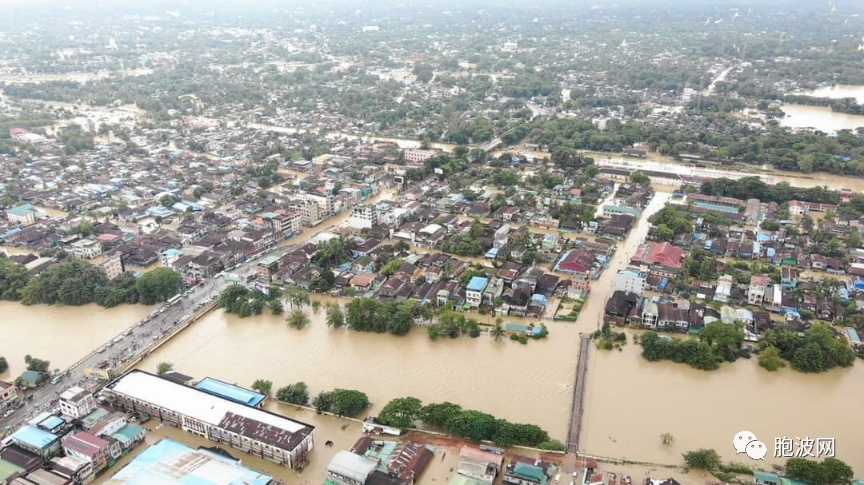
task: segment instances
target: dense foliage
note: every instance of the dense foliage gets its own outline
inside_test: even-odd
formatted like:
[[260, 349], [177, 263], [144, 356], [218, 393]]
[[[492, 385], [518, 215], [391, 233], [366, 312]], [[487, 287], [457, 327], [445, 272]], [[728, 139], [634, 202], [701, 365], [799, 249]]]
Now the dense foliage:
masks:
[[276, 393], [276, 398], [278, 401], [300, 405], [307, 405], [309, 402], [309, 397], [308, 386], [303, 382], [298, 382], [278, 389]]
[[417, 421], [423, 422], [426, 426], [442, 430], [454, 436], [475, 441], [490, 440], [501, 446], [521, 445], [526, 446], [537, 446], [542, 444], [548, 449], [559, 449], [560, 444], [549, 439], [548, 433], [535, 425], [513, 423], [476, 410], [465, 410], [459, 405], [448, 402], [427, 404], [424, 407], [419, 399], [411, 397], [392, 399], [382, 410], [378, 417], [382, 423], [402, 428], [409, 427]]
[[165, 268], [158, 268], [145, 274], [136, 280], [132, 273], [124, 273], [114, 279], [109, 281], [102, 269], [81, 259], [69, 257], [48, 267], [44, 272], [37, 276], [31, 276], [25, 268], [12, 262], [3, 255], [0, 255], [0, 299], [20, 301], [26, 305], [39, 304], [59, 304], [78, 306], [94, 302], [105, 307], [111, 307], [125, 303], [138, 303], [151, 304], [168, 299], [179, 291], [180, 275], [172, 270]]
[[729, 325], [719, 322], [712, 322], [705, 326], [699, 336], [699, 340], [691, 339], [683, 340], [664, 338], [652, 331], [646, 332], [641, 336], [640, 341], [643, 348], [642, 354], [648, 361], [670, 360], [680, 363], [684, 363], [701, 370], [715, 370], [722, 361], [733, 361], [737, 359], [744, 336], [743, 330], [739, 326]]
[[[414, 316], [422, 311], [418, 306], [411, 302], [382, 301], [365, 298], [355, 298], [345, 305], [345, 323], [351, 330], [382, 333], [386, 332], [396, 335], [405, 335], [412, 329]], [[328, 311], [328, 322], [331, 311], [334, 312], [334, 325], [338, 320], [333, 309]]]
[[480, 333], [479, 323], [475, 319], [466, 317], [462, 312], [442, 311], [438, 316], [436, 323], [427, 326], [427, 331], [429, 336], [432, 340], [436, 340], [444, 336], [451, 338], [455, 338], [461, 335], [467, 335], [473, 338], [479, 337]]
[[844, 462], [838, 459], [831, 457], [827, 457], [821, 462], [799, 458], [791, 458], [787, 460], [785, 467], [785, 473], [787, 477], [816, 485], [841, 484], [849, 483], [853, 479], [854, 475], [853, 469]]
[[814, 187], [808, 188], [792, 187], [788, 182], [783, 182], [770, 186], [758, 177], [745, 177], [737, 180], [725, 178], [719, 178], [708, 180], [702, 183], [700, 190], [701, 194], [735, 198], [745, 200], [755, 197], [764, 202], [775, 202], [779, 204], [783, 204], [793, 200], [808, 202], [832, 204], [839, 204], [841, 201], [839, 193], [826, 187]]
[[356, 390], [334, 389], [333, 391], [320, 393], [313, 399], [312, 404], [318, 411], [325, 412], [330, 412], [339, 416], [356, 417], [362, 413], [370, 404], [366, 394]]
[[227, 313], [235, 313], [241, 318], [253, 315], [260, 315], [262, 312], [269, 298], [261, 292], [255, 291], [238, 284], [233, 284], [222, 291], [220, 295], [219, 306], [224, 309]]
[[691, 215], [683, 208], [672, 205], [666, 205], [661, 210], [649, 217], [649, 222], [657, 227], [655, 234], [656, 238], [662, 241], [670, 241], [676, 236], [681, 234], [692, 233], [693, 229], [693, 221]]
[[770, 330], [765, 334], [765, 338], [760, 344], [761, 352], [770, 351], [775, 347], [780, 358], [790, 361], [792, 368], [801, 372], [813, 373], [822, 372], [837, 367], [847, 367], [853, 365], [855, 358], [855, 354], [844, 339], [835, 337], [830, 328], [823, 324], [815, 324], [802, 335], [790, 330]]

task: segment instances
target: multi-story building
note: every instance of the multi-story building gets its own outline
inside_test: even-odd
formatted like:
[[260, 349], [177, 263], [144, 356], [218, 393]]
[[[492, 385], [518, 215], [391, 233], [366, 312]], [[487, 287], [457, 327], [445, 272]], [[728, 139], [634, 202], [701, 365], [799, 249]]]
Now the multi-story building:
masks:
[[9, 209], [6, 213], [7, 218], [11, 223], [15, 223], [26, 226], [32, 225], [36, 222], [38, 211], [32, 204], [23, 204], [23, 205]]
[[[108, 460], [114, 457], [110, 449], [112, 444], [103, 439], [84, 431], [65, 436], [62, 441], [63, 449], [67, 456], [72, 456], [81, 460], [87, 461], [91, 464], [93, 472], [97, 473], [108, 466]], [[115, 454], [120, 455], [119, 444]]]
[[271, 412], [242, 404], [138, 370], [132, 370], [107, 385], [102, 392], [105, 397], [125, 410], [146, 413], [183, 430], [238, 449], [281, 465], [297, 469], [305, 464], [307, 455], [314, 447], [312, 432], [314, 427]]
[[353, 228], [358, 229], [368, 229], [378, 224], [378, 214], [376, 208], [372, 205], [365, 205], [363, 206], [358, 206], [353, 208], [351, 215], [348, 220], [348, 225]]
[[103, 269], [108, 279], [112, 280], [121, 275], [125, 271], [120, 253], [113, 253], [115, 254], [108, 255], [98, 266]]
[[478, 307], [481, 305], [483, 298], [483, 293], [488, 283], [488, 278], [477, 276], [473, 276], [466, 288], [466, 301], [473, 307]]
[[301, 216], [301, 220], [303, 225], [311, 227], [316, 225], [323, 221], [324, 214], [320, 206], [315, 201], [301, 200], [296, 200], [288, 203], [289, 210], [299, 213]]
[[760, 306], [763, 304], [764, 300], [770, 280], [770, 277], [763, 275], [756, 275], [751, 276], [750, 283], [748, 290], [748, 304]]
[[641, 297], [644, 294], [646, 278], [645, 274], [636, 269], [629, 268], [618, 271], [614, 284], [613, 291], [623, 291], [627, 293], [631, 293]]
[[75, 256], [86, 259], [92, 259], [102, 255], [102, 246], [97, 240], [90, 238], [78, 240], [68, 245], [66, 248], [69, 253]]
[[408, 149], [404, 151], [404, 159], [409, 162], [417, 163], [422, 162], [436, 155], [438, 153], [432, 150], [412, 149]]
[[11, 405], [16, 401], [17, 395], [16, 386], [8, 382], [0, 380], [0, 411]]
[[80, 419], [96, 409], [96, 401], [93, 394], [79, 387], [75, 386], [70, 388], [61, 394], [59, 401], [61, 413], [65, 416], [75, 419]]

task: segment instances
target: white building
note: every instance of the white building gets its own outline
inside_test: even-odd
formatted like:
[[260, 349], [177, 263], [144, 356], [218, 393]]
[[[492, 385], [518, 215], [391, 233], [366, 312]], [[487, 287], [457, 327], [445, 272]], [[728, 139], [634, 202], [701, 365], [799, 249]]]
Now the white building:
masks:
[[92, 238], [86, 238], [74, 242], [68, 245], [66, 249], [71, 254], [78, 257], [86, 259], [92, 259], [102, 255], [102, 246], [98, 241]]
[[627, 293], [631, 293], [639, 296], [643, 296], [645, 288], [646, 278], [646, 274], [634, 269], [629, 268], [618, 271], [614, 284], [613, 291], [623, 291]]
[[122, 259], [119, 253], [116, 253], [105, 258], [98, 266], [103, 269], [108, 279], [111, 280], [121, 275], [124, 271]]
[[314, 448], [312, 426], [257, 408], [248, 406], [138, 370], [133, 370], [110, 383], [102, 391], [104, 396], [127, 411], [145, 412], [165, 423], [197, 435], [238, 449], [281, 465], [297, 469], [306, 463], [308, 453]]
[[7, 210], [6, 215], [9, 222], [27, 226], [34, 224], [39, 214], [38, 210], [32, 204], [25, 204], [8, 210]]
[[750, 284], [748, 290], [748, 304], [760, 306], [763, 304], [770, 278], [768, 276], [760, 275], [751, 276]]
[[351, 215], [348, 220], [348, 225], [355, 229], [368, 229], [378, 224], [378, 215], [376, 209], [373, 205], [365, 205], [362, 206], [353, 207]]
[[343, 450], [338, 452], [331, 460], [328, 464], [326, 469], [327, 481], [342, 485], [364, 485], [372, 474], [378, 467], [378, 462], [352, 452]]
[[438, 153], [432, 150], [412, 149], [408, 149], [404, 151], [404, 158], [406, 161], [415, 163], [422, 162], [436, 155]]
[[80, 419], [96, 409], [96, 401], [93, 394], [79, 387], [75, 386], [70, 388], [61, 394], [59, 401], [61, 413], [65, 416], [75, 419]]
[[473, 276], [466, 287], [466, 301], [473, 307], [479, 307], [482, 302], [482, 295], [488, 283], [488, 278], [477, 276]]

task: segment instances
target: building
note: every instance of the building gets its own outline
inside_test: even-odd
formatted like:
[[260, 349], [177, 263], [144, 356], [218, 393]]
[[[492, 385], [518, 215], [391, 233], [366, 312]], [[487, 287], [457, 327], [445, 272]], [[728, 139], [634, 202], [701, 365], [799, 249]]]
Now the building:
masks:
[[314, 448], [312, 426], [263, 410], [245, 405], [198, 389], [187, 387], [140, 370], [132, 370], [107, 385], [102, 392], [105, 397], [128, 411], [148, 413], [168, 424], [219, 443], [225, 444], [281, 465], [297, 469], [305, 465], [307, 454]]
[[0, 380], [0, 411], [11, 405], [18, 399], [17, 390], [16, 386], [11, 383], [4, 381]]
[[327, 465], [326, 470], [327, 481], [340, 485], [365, 485], [368, 479], [378, 467], [378, 461], [344, 450], [338, 452]]
[[40, 212], [31, 204], [25, 204], [9, 209], [6, 213], [8, 221], [11, 223], [19, 224], [24, 226], [28, 226], [34, 224]]
[[716, 301], [723, 303], [728, 303], [731, 296], [733, 283], [734, 283], [732, 275], [723, 275], [718, 278], [718, 282], [716, 288], [713, 298]]
[[378, 215], [376, 209], [373, 205], [366, 205], [362, 206], [353, 207], [351, 215], [348, 220], [348, 225], [353, 228], [358, 229], [368, 229], [378, 224]]
[[35, 454], [45, 460], [49, 459], [53, 456], [59, 454], [61, 447], [60, 438], [54, 434], [29, 424], [19, 429], [11, 435], [12, 441], [21, 448]]
[[404, 152], [404, 159], [409, 162], [416, 163], [422, 162], [438, 154], [437, 152], [432, 150], [412, 149], [406, 149]]
[[760, 306], [763, 304], [767, 289], [770, 282], [770, 277], [765, 275], [755, 275], [751, 277], [748, 289], [748, 304]]
[[125, 270], [122, 261], [121, 255], [118, 253], [107, 255], [104, 259], [98, 266], [104, 271], [108, 279], [112, 280], [120, 276]]
[[170, 439], [164, 438], [146, 449], [133, 460], [123, 467], [104, 483], [108, 485], [117, 485], [163, 483], [186, 485], [230, 485], [237, 484], [260, 485], [275, 485], [279, 483], [271, 477], [242, 466], [239, 460], [202, 448], [194, 449]]
[[645, 274], [635, 269], [628, 268], [623, 270], [618, 271], [613, 287], [613, 291], [623, 291], [627, 293], [631, 293], [641, 297], [644, 294], [646, 278]]
[[483, 299], [482, 295], [488, 283], [488, 278], [477, 276], [473, 276], [466, 287], [466, 300], [469, 305], [473, 307], [479, 307], [481, 304]]
[[96, 401], [93, 394], [77, 386], [70, 388], [61, 394], [59, 401], [61, 413], [65, 416], [74, 419], [80, 419], [87, 415], [96, 409]]
[[503, 478], [503, 483], [518, 485], [546, 485], [551, 481], [551, 477], [557, 473], [558, 468], [552, 463], [537, 459], [538, 460], [520, 456], [514, 456], [504, 471]]
[[[472, 481], [491, 485], [495, 480], [497, 476], [502, 469], [503, 461], [503, 456], [497, 454], [466, 446], [463, 446], [461, 450], [457, 468], [457, 473], [452, 476], [449, 484], [456, 485]], [[466, 477], [471, 480], [466, 481], [464, 478], [459, 478], [458, 476]]]
[[96, 239], [90, 238], [78, 240], [66, 246], [66, 250], [71, 254], [80, 258], [87, 259], [92, 259], [102, 255], [102, 246]]
[[[109, 459], [112, 465], [115, 458], [120, 456], [120, 451], [119, 444], [110, 442], [95, 436], [87, 432], [83, 431], [68, 435], [62, 439], [62, 443], [63, 449], [67, 456], [71, 456], [90, 463], [94, 474], [109, 466]], [[112, 447], [117, 449], [112, 451]]]
[[206, 377], [194, 386], [194, 388], [222, 398], [227, 399], [240, 404], [253, 407], [262, 407], [266, 396], [263, 394], [228, 383], [214, 378]]

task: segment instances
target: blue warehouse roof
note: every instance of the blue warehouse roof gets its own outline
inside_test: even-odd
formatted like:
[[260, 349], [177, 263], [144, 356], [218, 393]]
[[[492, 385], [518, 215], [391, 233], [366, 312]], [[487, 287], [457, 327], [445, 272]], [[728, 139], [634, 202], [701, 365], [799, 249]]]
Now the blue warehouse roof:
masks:
[[254, 407], [262, 402], [266, 396], [251, 390], [247, 389], [215, 379], [207, 377], [194, 386], [196, 389], [242, 404]]

